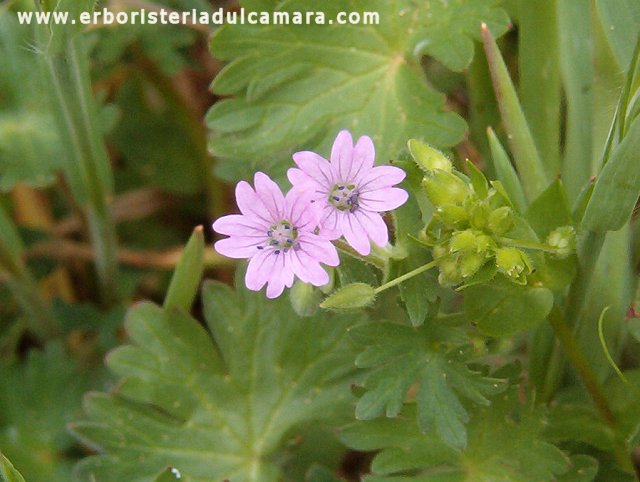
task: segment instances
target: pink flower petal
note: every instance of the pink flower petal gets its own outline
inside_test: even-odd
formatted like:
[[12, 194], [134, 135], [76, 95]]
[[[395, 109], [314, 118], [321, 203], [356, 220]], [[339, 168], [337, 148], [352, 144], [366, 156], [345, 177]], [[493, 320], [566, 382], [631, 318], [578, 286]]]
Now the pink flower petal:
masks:
[[287, 254], [289, 257], [290, 265], [296, 276], [304, 282], [309, 283], [315, 286], [323, 286], [329, 282], [329, 275], [320, 265], [317, 261], [301, 250], [289, 250]]
[[319, 184], [326, 187], [329, 191], [336, 182], [335, 177], [330, 164], [327, 160], [315, 153], [310, 151], [302, 151], [293, 154], [293, 159], [300, 169]]
[[286, 256], [282, 253], [276, 256], [276, 260], [273, 271], [267, 282], [267, 288], [266, 293], [267, 297], [271, 299], [276, 298], [281, 295], [284, 290], [285, 286], [291, 286], [293, 283], [293, 272], [287, 261]]
[[388, 244], [389, 240], [388, 228], [380, 214], [361, 209], [354, 213], [360, 223], [365, 229], [369, 238], [378, 246], [383, 247]]
[[350, 213], [344, 213], [341, 220], [341, 225], [343, 234], [348, 243], [360, 254], [364, 256], [368, 255], [370, 253], [371, 249], [369, 238], [365, 229], [359, 221], [357, 217]]
[[281, 219], [283, 214], [282, 209], [284, 206], [284, 197], [281, 190], [278, 185], [265, 174], [261, 172], [256, 172], [254, 178], [255, 191], [269, 212], [271, 219], [276, 220]]
[[226, 235], [251, 236], [259, 236], [266, 237], [266, 232], [268, 229], [268, 224], [254, 218], [242, 215], [228, 215], [218, 218], [212, 225], [213, 229], [218, 233]]
[[405, 203], [408, 198], [408, 193], [403, 189], [390, 187], [369, 191], [360, 195], [359, 200], [361, 208], [371, 211], [380, 212], [393, 210]]
[[312, 231], [318, 226], [322, 213], [322, 207], [319, 203], [313, 202], [313, 192], [299, 187], [293, 187], [287, 194], [285, 200], [285, 206], [284, 213], [286, 218], [299, 230]]
[[372, 139], [367, 136], [361, 136], [358, 140], [353, 150], [351, 170], [346, 181], [358, 184], [361, 178], [373, 168], [375, 160], [375, 148]]
[[341, 130], [338, 134], [333, 144], [331, 152], [331, 164], [335, 172], [338, 172], [338, 180], [342, 182], [346, 182], [350, 179], [348, 177], [352, 167], [353, 149], [354, 149], [352, 136], [348, 130]]
[[235, 237], [226, 238], [215, 242], [214, 247], [217, 252], [225, 256], [232, 258], [240, 259], [253, 257], [257, 253], [260, 251], [257, 246], [265, 244], [266, 236], [260, 237], [234, 236]]
[[342, 235], [339, 222], [339, 211], [327, 202], [323, 211], [322, 219], [320, 223], [320, 235], [328, 239], [333, 240], [340, 238]]
[[268, 250], [266, 249], [253, 256], [249, 262], [245, 278], [245, 284], [249, 290], [259, 291], [267, 282], [273, 274], [275, 269], [278, 256], [274, 254], [273, 250]]
[[275, 220], [271, 218], [270, 214], [261, 199], [246, 181], [240, 181], [237, 185], [235, 190], [236, 202], [241, 212], [246, 216], [267, 224], [272, 224]]
[[395, 166], [378, 166], [364, 173], [358, 185], [361, 192], [383, 188], [392, 186], [401, 182], [406, 176], [405, 171]]
[[339, 263], [339, 257], [335, 246], [327, 239], [311, 233], [302, 233], [299, 237], [300, 249], [316, 260], [330, 266], [337, 266]]

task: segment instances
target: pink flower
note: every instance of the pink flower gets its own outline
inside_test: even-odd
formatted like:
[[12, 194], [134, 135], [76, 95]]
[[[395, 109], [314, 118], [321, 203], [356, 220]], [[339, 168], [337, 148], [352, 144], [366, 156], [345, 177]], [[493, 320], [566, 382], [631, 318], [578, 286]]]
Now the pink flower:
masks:
[[331, 266], [339, 265], [339, 258], [335, 248], [327, 238], [315, 234], [321, 214], [320, 208], [312, 202], [308, 192], [294, 188], [284, 196], [278, 185], [264, 173], [256, 172], [254, 179], [255, 190], [244, 180], [236, 185], [236, 202], [242, 214], [223, 216], [213, 223], [214, 230], [229, 237], [216, 242], [214, 246], [219, 253], [232, 258], [250, 258], [245, 278], [246, 287], [257, 292], [267, 283], [267, 298], [277, 298], [286, 287], [291, 287], [296, 276], [303, 281], [318, 286], [328, 283], [329, 276], [319, 263]]
[[288, 178], [295, 187], [310, 189], [314, 191], [314, 200], [324, 208], [320, 225], [322, 234], [332, 239], [336, 239], [343, 235], [349, 244], [360, 254], [368, 255], [371, 249], [370, 240], [380, 246], [385, 246], [388, 242], [388, 230], [380, 212], [392, 210], [404, 204], [408, 198], [407, 192], [402, 189], [393, 187], [404, 179], [406, 173], [398, 167], [388, 166], [374, 167], [375, 149], [371, 138], [367, 136], [360, 137], [354, 147], [351, 134], [343, 129], [335, 139], [331, 152], [330, 162], [314, 152], [306, 151], [294, 153], [293, 158], [299, 169], [294, 168], [288, 169]]

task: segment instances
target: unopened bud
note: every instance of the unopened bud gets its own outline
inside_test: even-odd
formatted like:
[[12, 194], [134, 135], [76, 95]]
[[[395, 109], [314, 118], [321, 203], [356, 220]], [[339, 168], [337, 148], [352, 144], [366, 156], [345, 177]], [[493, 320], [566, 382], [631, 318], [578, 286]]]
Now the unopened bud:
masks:
[[556, 229], [549, 234], [546, 240], [546, 244], [556, 249], [556, 256], [560, 258], [565, 258], [575, 250], [576, 236], [575, 229], [571, 226], [563, 226]]
[[474, 202], [469, 208], [470, 216], [469, 214], [469, 219], [472, 226], [477, 229], [485, 229], [488, 223], [491, 211], [487, 204], [483, 202]]
[[432, 171], [437, 169], [442, 170], [450, 173], [452, 169], [452, 164], [442, 152], [430, 146], [415, 139], [408, 140], [408, 147], [411, 154], [416, 163], [425, 171]]
[[474, 252], [479, 254], [483, 254], [494, 247], [495, 243], [491, 238], [480, 231], [468, 229], [464, 231], [459, 231], [453, 234], [450, 243], [450, 248], [451, 252]]
[[464, 207], [450, 204], [442, 206], [437, 209], [437, 216], [441, 219], [443, 223], [447, 225], [452, 226], [458, 225], [466, 222], [468, 218], [467, 212]]
[[322, 298], [320, 291], [310, 284], [297, 280], [289, 292], [290, 302], [295, 312], [302, 317], [312, 316], [317, 310]]
[[470, 253], [466, 253], [461, 256], [459, 260], [459, 267], [460, 273], [464, 279], [472, 276], [484, 265], [487, 260], [486, 256], [482, 254], [472, 252]]
[[463, 231], [459, 231], [453, 234], [450, 243], [450, 251], [454, 253], [462, 251], [475, 251], [476, 247], [476, 233], [471, 230], [465, 230]]
[[512, 209], [506, 206], [503, 206], [492, 211], [489, 216], [488, 221], [488, 228], [496, 235], [501, 236], [505, 234], [513, 227], [514, 221], [514, 215]]
[[497, 267], [500, 272], [507, 276], [510, 280], [519, 284], [526, 284], [526, 276], [532, 273], [531, 263], [528, 257], [524, 252], [517, 248], [509, 247], [504, 247], [496, 250], [495, 258]]
[[462, 275], [459, 268], [458, 263], [456, 259], [452, 257], [447, 257], [442, 260], [438, 265], [440, 272], [438, 278], [439, 283], [444, 286], [454, 286], [458, 284], [462, 281]]
[[336, 291], [325, 299], [319, 306], [326, 309], [341, 310], [345, 310], [361, 308], [369, 306], [375, 301], [376, 294], [373, 287], [365, 283], [358, 282], [350, 284]]
[[462, 203], [470, 192], [469, 186], [463, 180], [451, 173], [440, 170], [435, 170], [426, 175], [423, 182], [427, 195], [432, 204], [437, 208], [452, 204], [454, 205]]

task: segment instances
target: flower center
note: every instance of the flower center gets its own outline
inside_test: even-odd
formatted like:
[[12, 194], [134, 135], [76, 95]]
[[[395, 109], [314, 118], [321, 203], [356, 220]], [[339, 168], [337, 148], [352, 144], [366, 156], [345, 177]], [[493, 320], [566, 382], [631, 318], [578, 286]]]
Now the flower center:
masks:
[[267, 233], [268, 239], [268, 245], [276, 248], [276, 255], [280, 249], [286, 251], [290, 248], [295, 247], [298, 235], [298, 231], [288, 220], [282, 220], [279, 222], [272, 225]]
[[350, 184], [338, 183], [333, 188], [329, 195], [329, 203], [339, 210], [353, 212], [359, 207], [358, 201], [359, 197], [359, 192], [356, 185]]

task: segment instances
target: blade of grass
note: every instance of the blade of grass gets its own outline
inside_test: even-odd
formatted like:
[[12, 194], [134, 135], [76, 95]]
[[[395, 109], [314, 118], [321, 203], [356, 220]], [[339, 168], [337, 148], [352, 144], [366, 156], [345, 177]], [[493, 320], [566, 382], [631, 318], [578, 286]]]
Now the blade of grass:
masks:
[[548, 178], [520, 104], [512, 81], [494, 38], [484, 22], [481, 28], [481, 33], [484, 47], [493, 82], [495, 92], [504, 125], [526, 196], [529, 201], [536, 198], [548, 184]]
[[504, 148], [497, 137], [494, 131], [489, 127], [487, 130], [487, 135], [491, 151], [493, 164], [498, 180], [504, 185], [505, 189], [519, 212], [524, 213], [527, 206], [526, 198], [519, 179], [515, 170]]
[[518, 57], [519, 75], [519, 91], [523, 110], [547, 173], [554, 176], [560, 172], [559, 152], [560, 146], [560, 86], [558, 40], [557, 9], [556, 0], [546, 0], [542, 2], [533, 2], [529, 0], [518, 0], [519, 12], [519, 53]]
[[590, 0], [558, 0], [558, 18], [560, 71], [567, 105], [566, 134], [562, 167], [562, 177], [570, 202], [575, 201], [584, 185], [588, 182], [591, 172], [591, 160], [593, 156], [592, 136], [593, 122], [593, 105], [594, 71], [592, 57], [592, 36]]

